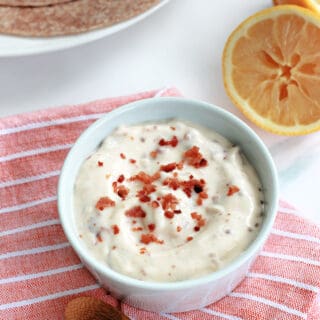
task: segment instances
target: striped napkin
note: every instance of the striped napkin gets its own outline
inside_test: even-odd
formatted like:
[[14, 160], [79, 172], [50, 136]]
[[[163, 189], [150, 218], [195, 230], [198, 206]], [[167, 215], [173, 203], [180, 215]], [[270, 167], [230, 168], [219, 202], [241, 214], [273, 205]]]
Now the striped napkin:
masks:
[[320, 284], [320, 228], [296, 215], [296, 209], [284, 202], [280, 201], [278, 214], [270, 237], [246, 278], [230, 295], [211, 305], [196, 311], [172, 314], [159, 314], [143, 311], [124, 304], [116, 300], [105, 292], [82, 265], [70, 246], [63, 232], [58, 219], [56, 199], [56, 188], [60, 169], [68, 151], [80, 133], [94, 121], [107, 112], [126, 103], [156, 96], [180, 95], [175, 89], [170, 88], [123, 97], [103, 100], [86, 104], [48, 110], [0, 119], [0, 299], [0, 319], [63, 319], [64, 308], [69, 301], [79, 295], [94, 296], [122, 309], [132, 319], [203, 319], [225, 319], [234, 320], [243, 319], [268, 320], [277, 319], [292, 320], [299, 319], [320, 320], [319, 303], [316, 302]]

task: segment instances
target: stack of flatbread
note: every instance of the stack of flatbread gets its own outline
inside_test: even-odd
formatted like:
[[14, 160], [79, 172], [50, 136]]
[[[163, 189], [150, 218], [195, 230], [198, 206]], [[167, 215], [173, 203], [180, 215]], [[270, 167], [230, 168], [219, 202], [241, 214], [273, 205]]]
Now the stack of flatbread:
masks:
[[0, 33], [24, 36], [44, 37], [74, 34], [109, 26], [119, 23], [134, 17], [146, 11], [161, 1], [159, 0], [60, 0], [0, 0]]

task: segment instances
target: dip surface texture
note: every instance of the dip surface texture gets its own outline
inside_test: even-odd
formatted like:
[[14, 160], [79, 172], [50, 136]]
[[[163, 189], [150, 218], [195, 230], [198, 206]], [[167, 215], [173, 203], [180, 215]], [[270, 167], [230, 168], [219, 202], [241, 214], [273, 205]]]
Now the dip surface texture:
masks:
[[178, 121], [171, 121], [166, 123], [144, 124], [138, 126], [120, 127], [105, 139], [97, 151], [82, 164], [78, 174], [74, 190], [75, 217], [78, 233], [91, 255], [118, 272], [137, 279], [161, 282], [169, 282], [197, 278], [220, 269], [242, 253], [255, 238], [260, 228], [263, 214], [263, 195], [259, 180], [253, 168], [244, 157], [238, 148], [221, 136], [210, 130]]

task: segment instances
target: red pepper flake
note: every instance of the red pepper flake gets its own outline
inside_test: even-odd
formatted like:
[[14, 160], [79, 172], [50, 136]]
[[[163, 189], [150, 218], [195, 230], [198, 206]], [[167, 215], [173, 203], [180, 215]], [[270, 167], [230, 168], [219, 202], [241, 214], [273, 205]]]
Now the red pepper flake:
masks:
[[197, 168], [203, 167], [207, 166], [207, 161], [199, 151], [199, 147], [195, 146], [193, 146], [193, 147], [189, 149], [184, 153], [184, 157], [189, 165], [194, 167]]
[[136, 224], [138, 222], [136, 220], [132, 220], [132, 224]]
[[177, 166], [177, 164], [175, 163], [168, 163], [170, 164], [162, 165], [160, 166], [160, 170], [166, 172], [170, 172], [174, 170]]
[[152, 201], [151, 206], [154, 208], [158, 208], [159, 207], [159, 203], [156, 201]]
[[101, 161], [98, 161], [98, 166], [101, 167], [105, 164]]
[[96, 239], [97, 237], [98, 242], [103, 242], [103, 239], [100, 232], [96, 234]]
[[188, 236], [186, 239], [188, 242], [193, 240], [193, 237], [192, 236]]
[[136, 206], [132, 208], [126, 211], [125, 210], [125, 214], [127, 217], [138, 218], [144, 218], [146, 217], [146, 213], [145, 212], [141, 207], [142, 206]]
[[154, 159], [157, 157], [158, 153], [158, 151], [156, 150], [150, 152], [150, 157]]
[[129, 189], [122, 185], [118, 187], [117, 190], [117, 195], [121, 198], [123, 199], [121, 200], [125, 200], [129, 192]]
[[169, 146], [176, 147], [178, 143], [178, 138], [175, 136], [173, 136], [171, 140], [168, 140], [162, 139], [159, 141], [159, 145], [162, 146]]
[[141, 231], [144, 229], [141, 227], [133, 227], [131, 230], [134, 232]]
[[172, 219], [174, 216], [174, 212], [170, 211], [168, 211], [168, 210], [164, 212], [165, 217], [169, 219]]
[[119, 229], [118, 225], [112, 225], [111, 227], [113, 231], [113, 234], [116, 235], [120, 233], [120, 227]]
[[112, 184], [113, 189], [114, 193], [117, 193], [117, 183], [115, 180]]
[[117, 181], [120, 183], [122, 183], [125, 179], [124, 175], [122, 174], [118, 177]]
[[117, 248], [114, 244], [114, 246], [112, 246], [112, 250], [115, 250]]
[[179, 232], [183, 229], [182, 228], [181, 226], [177, 226], [176, 228], [177, 232]]
[[176, 127], [172, 126], [170, 126], [171, 130], [175, 131], [176, 129]]
[[129, 162], [133, 164], [137, 162], [136, 161], [135, 159], [130, 159]]
[[140, 254], [145, 254], [147, 251], [148, 250], [144, 247], [143, 247], [141, 248], [140, 249]]
[[174, 210], [176, 209], [176, 205], [179, 203], [178, 199], [172, 194], [171, 193], [164, 195], [162, 198], [162, 208], [165, 210], [169, 209]]
[[240, 191], [239, 187], [238, 187], [235, 185], [231, 185], [231, 187], [230, 185], [227, 193], [227, 196], [231, 196], [235, 193], [239, 192]]
[[198, 232], [200, 229], [200, 227], [199, 226], [195, 226], [194, 229], [194, 231]]
[[164, 242], [163, 240], [159, 240], [154, 234], [148, 233], [150, 234], [142, 234], [140, 239], [140, 243], [141, 242], [145, 244], [148, 244], [152, 242], [160, 244], [163, 244]]
[[148, 224], [148, 228], [150, 232], [154, 231], [156, 227], [156, 225], [152, 223], [150, 224]]
[[115, 202], [111, 199], [108, 197], [101, 197], [97, 202], [95, 208], [101, 211], [102, 211], [106, 208], [115, 206]]
[[120, 153], [120, 157], [123, 159], [126, 159], [126, 156], [122, 153]]
[[203, 191], [203, 187], [201, 185], [197, 184], [195, 184], [193, 189], [195, 189], [193, 190], [197, 193], [201, 193]]

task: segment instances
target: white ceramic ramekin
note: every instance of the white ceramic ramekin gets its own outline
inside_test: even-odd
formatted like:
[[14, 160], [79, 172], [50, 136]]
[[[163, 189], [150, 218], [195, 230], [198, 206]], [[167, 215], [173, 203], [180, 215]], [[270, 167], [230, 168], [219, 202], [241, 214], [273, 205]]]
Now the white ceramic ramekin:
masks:
[[[276, 170], [272, 159], [267, 149], [256, 134], [249, 127], [236, 117], [220, 108], [203, 102], [180, 98], [154, 98], [131, 103], [107, 114], [88, 128], [78, 139], [66, 158], [60, 177], [58, 189], [58, 205], [61, 222], [65, 233], [72, 246], [82, 261], [102, 286], [106, 288], [115, 296], [136, 307], [157, 312], [173, 312], [186, 311], [203, 307], [222, 298], [235, 288], [245, 276], [250, 266], [259, 252], [270, 232], [275, 217], [278, 198], [278, 187]], [[76, 231], [73, 210], [73, 194], [74, 182], [81, 163], [96, 149], [104, 138], [120, 125], [128, 125], [151, 121], [157, 121], [171, 118], [184, 119], [213, 129], [240, 147], [248, 159], [255, 168], [262, 182], [265, 198], [265, 218], [259, 234], [253, 243], [235, 260], [223, 269], [200, 278], [171, 283], [146, 282], [134, 279], [114, 271], [93, 258], [79, 239]]]

